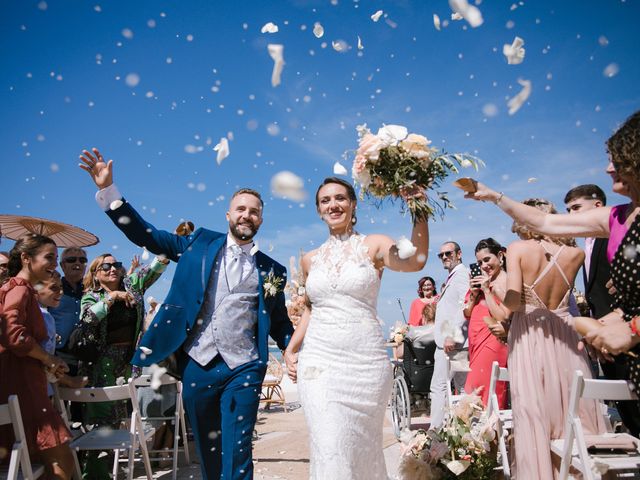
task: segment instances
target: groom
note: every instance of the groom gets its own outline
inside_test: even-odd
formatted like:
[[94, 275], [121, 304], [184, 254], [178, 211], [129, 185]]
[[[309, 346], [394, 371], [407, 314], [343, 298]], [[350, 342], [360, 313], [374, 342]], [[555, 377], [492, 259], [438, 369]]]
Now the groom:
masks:
[[[256, 420], [260, 393], [268, 358], [268, 334], [274, 338], [281, 349], [285, 348], [293, 331], [287, 312], [282, 288], [286, 280], [286, 269], [260, 251], [254, 251], [252, 239], [261, 225], [263, 204], [259, 193], [250, 189], [241, 189], [233, 194], [226, 217], [228, 221], [228, 233], [220, 233], [200, 228], [186, 237], [159, 230], [147, 222], [123, 199], [112, 180], [112, 159], [107, 164], [98, 150], [83, 151], [80, 167], [89, 173], [99, 189], [95, 198], [117, 227], [134, 243], [157, 255], [163, 255], [178, 263], [170, 290], [160, 310], [142, 339], [132, 361], [134, 365], [147, 366], [159, 362], [176, 352], [184, 386], [184, 402], [194, 435], [204, 479], [253, 479], [252, 448], [252, 434]], [[263, 288], [265, 283], [273, 284], [280, 278], [279, 288]]]

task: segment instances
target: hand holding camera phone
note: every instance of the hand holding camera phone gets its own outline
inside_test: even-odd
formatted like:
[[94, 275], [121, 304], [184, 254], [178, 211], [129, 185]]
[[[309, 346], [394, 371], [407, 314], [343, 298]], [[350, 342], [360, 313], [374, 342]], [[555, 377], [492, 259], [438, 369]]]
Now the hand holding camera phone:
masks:
[[[482, 271], [478, 263], [472, 263], [469, 265], [470, 271], [470, 275], [471, 279], [482, 276]], [[481, 284], [478, 282], [472, 282], [471, 285], [472, 288], [480, 288]]]

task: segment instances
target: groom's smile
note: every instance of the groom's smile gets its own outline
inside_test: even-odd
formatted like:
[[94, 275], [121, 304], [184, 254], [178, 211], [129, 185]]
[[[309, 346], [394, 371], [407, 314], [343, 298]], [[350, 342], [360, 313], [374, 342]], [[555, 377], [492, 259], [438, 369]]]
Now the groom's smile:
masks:
[[261, 200], [254, 195], [249, 193], [241, 193], [232, 198], [229, 209], [226, 216], [229, 223], [229, 231], [239, 244], [245, 244], [250, 242], [252, 238], [256, 235], [262, 222], [262, 205]]

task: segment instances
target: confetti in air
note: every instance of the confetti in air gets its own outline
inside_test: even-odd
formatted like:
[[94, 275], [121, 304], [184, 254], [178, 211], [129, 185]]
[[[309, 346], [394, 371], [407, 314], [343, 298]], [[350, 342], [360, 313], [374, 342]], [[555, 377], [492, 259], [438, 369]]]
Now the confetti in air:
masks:
[[261, 29], [261, 33], [269, 33], [274, 34], [272, 33], [277, 33], [279, 30], [278, 26], [271, 22], [267, 22]]
[[507, 60], [508, 64], [513, 65], [519, 64], [523, 62], [525, 55], [525, 50], [523, 47], [524, 41], [521, 37], [516, 36], [511, 45], [507, 44], [504, 44], [503, 49], [503, 53]]
[[333, 173], [336, 175], [341, 175], [345, 176], [348, 175], [348, 170], [339, 162], [335, 162], [333, 168]]
[[509, 108], [508, 115], [512, 115], [516, 113], [528, 99], [531, 93], [531, 81], [522, 79], [518, 79], [518, 83], [523, 87], [521, 91], [515, 96], [508, 100], [507, 104]]
[[433, 14], [433, 20], [434, 26], [439, 32], [441, 29], [441, 23], [440, 18], [437, 14]]
[[213, 150], [217, 152], [216, 161], [219, 166], [223, 160], [228, 157], [230, 153], [229, 144], [227, 138], [222, 137], [219, 142], [219, 143], [214, 146]]
[[318, 22], [317, 22], [314, 24], [313, 33], [317, 38], [319, 38], [323, 37], [324, 33], [324, 29], [322, 25]]
[[417, 249], [410, 240], [403, 236], [401, 236], [397, 241], [396, 245], [398, 252], [398, 257], [401, 259], [406, 259], [412, 257], [416, 253]]
[[483, 24], [483, 18], [480, 10], [475, 6], [469, 4], [467, 0], [449, 0], [449, 4], [452, 10], [456, 13], [460, 15], [468, 22], [470, 26], [474, 28], [478, 27]]
[[304, 190], [304, 180], [290, 171], [281, 171], [272, 177], [271, 182], [271, 192], [277, 197], [297, 201], [303, 201], [306, 197], [306, 193]]
[[274, 62], [273, 70], [272, 72], [271, 83], [273, 87], [278, 86], [281, 82], [281, 75], [283, 68], [285, 64], [283, 56], [283, 45], [279, 44], [268, 44], [268, 52]]
[[381, 10], [379, 10], [372, 15], [371, 14], [371, 18], [374, 22], [378, 22], [378, 21], [383, 14], [383, 11]]

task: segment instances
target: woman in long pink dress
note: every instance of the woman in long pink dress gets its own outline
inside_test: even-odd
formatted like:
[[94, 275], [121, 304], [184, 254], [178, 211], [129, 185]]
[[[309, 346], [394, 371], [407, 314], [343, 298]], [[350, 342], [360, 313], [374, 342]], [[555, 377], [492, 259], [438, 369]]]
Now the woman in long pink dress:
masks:
[[[482, 271], [482, 275], [470, 279], [470, 289], [467, 294], [464, 313], [469, 320], [468, 333], [470, 371], [467, 376], [465, 387], [465, 392], [471, 392], [479, 389], [484, 405], [488, 403], [489, 387], [493, 362], [497, 361], [501, 367], [507, 367], [508, 348], [504, 341], [506, 337], [506, 331], [503, 324], [507, 319], [507, 314], [501, 306], [506, 290], [507, 275], [504, 268], [504, 254], [502, 246], [492, 238], [480, 240], [475, 249], [477, 262]], [[498, 382], [495, 388], [500, 409], [507, 408], [508, 403], [507, 390], [505, 382]]]
[[[565, 437], [564, 428], [572, 379], [575, 371], [580, 370], [587, 379], [592, 376], [585, 352], [578, 350], [578, 336], [573, 327], [573, 319], [569, 312], [569, 297], [577, 273], [584, 259], [584, 252], [576, 247], [573, 239], [551, 238], [534, 233], [515, 221], [512, 229], [522, 240], [512, 243], [507, 250], [507, 291], [503, 305], [513, 313], [508, 334], [510, 381], [514, 428], [515, 460], [514, 469], [519, 479], [551, 479], [557, 477], [559, 464], [552, 462], [549, 446], [549, 441]], [[605, 432], [603, 419], [596, 402], [582, 400], [578, 411], [586, 434], [596, 434]], [[549, 213], [556, 213], [552, 203], [542, 199], [531, 199], [523, 202]]]
[[428, 276], [423, 276], [418, 282], [418, 290], [417, 288], [418, 297], [411, 304], [408, 323], [411, 326], [419, 326], [423, 325], [423, 315], [425, 308], [429, 307], [428, 314], [429, 321], [434, 321], [435, 317], [435, 306], [439, 298], [437, 293], [434, 279]]

